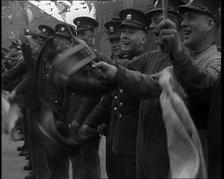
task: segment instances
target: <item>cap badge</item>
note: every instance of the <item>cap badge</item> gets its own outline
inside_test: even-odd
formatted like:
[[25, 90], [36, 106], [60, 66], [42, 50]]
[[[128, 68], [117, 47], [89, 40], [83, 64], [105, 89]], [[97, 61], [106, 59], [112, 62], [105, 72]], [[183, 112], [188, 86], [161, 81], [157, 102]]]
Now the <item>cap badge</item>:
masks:
[[81, 25], [80, 24], [80, 21], [77, 21], [77, 26]]
[[61, 30], [62, 32], [66, 30], [65, 29], [64, 27], [61, 27]]
[[126, 19], [127, 20], [131, 20], [132, 18], [132, 14], [127, 14]]
[[46, 29], [44, 28], [43, 27], [42, 32], [46, 32]]
[[207, 11], [209, 9], [206, 7], [202, 7], [203, 12], [204, 11]]
[[109, 32], [112, 33], [114, 32], [114, 27], [112, 26], [110, 26]]

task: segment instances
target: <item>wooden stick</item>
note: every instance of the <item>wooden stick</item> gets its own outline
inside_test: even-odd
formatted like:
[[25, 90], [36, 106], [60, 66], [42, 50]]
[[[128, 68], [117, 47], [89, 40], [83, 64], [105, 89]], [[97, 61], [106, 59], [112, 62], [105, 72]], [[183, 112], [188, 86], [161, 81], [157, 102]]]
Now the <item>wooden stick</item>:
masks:
[[167, 13], [168, 5], [167, 0], [162, 0], [162, 6], [163, 16], [163, 20], [167, 19]]

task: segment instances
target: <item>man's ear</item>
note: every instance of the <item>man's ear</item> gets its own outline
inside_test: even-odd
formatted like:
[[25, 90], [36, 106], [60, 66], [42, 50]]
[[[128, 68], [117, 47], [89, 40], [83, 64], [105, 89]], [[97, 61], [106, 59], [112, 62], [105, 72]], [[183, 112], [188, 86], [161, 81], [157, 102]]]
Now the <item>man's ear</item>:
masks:
[[208, 21], [207, 31], [210, 31], [215, 28], [216, 25], [214, 20], [211, 18], [209, 18]]

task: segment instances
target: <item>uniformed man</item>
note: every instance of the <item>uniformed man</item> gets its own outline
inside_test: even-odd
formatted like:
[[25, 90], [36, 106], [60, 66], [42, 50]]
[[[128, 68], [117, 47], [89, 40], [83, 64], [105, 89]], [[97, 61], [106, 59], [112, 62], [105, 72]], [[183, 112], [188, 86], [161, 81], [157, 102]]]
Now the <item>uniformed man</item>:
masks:
[[[66, 134], [66, 115], [68, 108], [70, 96], [65, 94], [67, 94], [63, 87], [59, 85], [54, 83], [54, 68], [52, 64], [52, 59], [44, 58], [39, 58], [38, 62], [37, 71], [37, 77], [38, 93], [41, 100], [41, 111], [45, 109], [45, 105], [49, 107], [49, 105], [53, 113], [56, 126], [59, 130], [62, 129]], [[43, 178], [50, 178], [65, 179], [69, 177], [69, 157], [67, 152], [65, 152], [59, 144], [54, 142], [43, 134], [42, 139], [42, 148], [46, 154], [47, 158], [47, 162], [50, 173], [46, 173], [46, 174]], [[54, 35], [55, 39], [55, 49], [57, 54], [70, 47], [71, 41], [72, 36], [70, 26], [64, 23], [60, 23], [55, 26], [55, 31], [56, 31]], [[44, 71], [42, 70], [44, 67]]]
[[[78, 152], [70, 155], [72, 164], [73, 172], [73, 177], [74, 179], [78, 178], [82, 179], [89, 178], [100, 178], [100, 161], [98, 152], [99, 148], [99, 134], [93, 138], [82, 145]], [[71, 96], [70, 107], [69, 111], [68, 116], [70, 123], [70, 136], [76, 135], [77, 130], [78, 130], [85, 118], [93, 109], [99, 101], [101, 97], [93, 98], [85, 97], [81, 95], [78, 95], [73, 92]], [[88, 17], [78, 17], [73, 20], [73, 22], [77, 27], [76, 31], [77, 37], [86, 42], [87, 45], [94, 50], [94, 46], [95, 30], [98, 26], [98, 22], [92, 18]], [[79, 101], [79, 105], [77, 108], [77, 101]], [[87, 73], [82, 71], [81, 73]], [[74, 108], [77, 110], [72, 110]]]
[[77, 27], [76, 31], [77, 35], [77, 37], [85, 41], [89, 46], [94, 47], [95, 35], [95, 30], [99, 25], [99, 23], [94, 19], [89, 17], [81, 16], [82, 17], [75, 18], [73, 21], [73, 22]]
[[46, 41], [49, 37], [53, 35], [55, 31], [50, 27], [46, 25], [39, 25], [38, 28], [40, 32], [38, 35], [38, 44], [42, 46]]
[[[110, 126], [111, 110], [112, 110], [111, 105], [111, 102], [113, 98], [112, 94], [108, 94], [110, 95], [104, 95], [101, 100], [101, 102], [97, 105], [100, 106], [105, 106], [110, 105], [109, 107], [106, 107], [110, 109], [107, 113], [106, 109], [107, 114], [103, 114], [104, 118], [104, 120], [103, 124], [99, 125], [98, 126], [98, 130], [101, 126], [103, 132], [101, 132], [105, 135], [106, 139], [106, 170], [108, 178], [110, 179], [115, 177], [114, 173], [115, 167], [115, 155], [112, 150], [112, 133], [111, 136], [108, 132], [110, 127], [111, 131], [114, 126]], [[111, 46], [111, 59], [112, 63], [116, 63], [114, 60], [124, 57], [124, 53], [121, 49], [121, 43], [120, 38], [121, 32], [119, 26], [122, 22], [123, 21], [119, 18], [112, 18], [110, 22], [105, 23], [104, 26], [106, 30], [107, 36], [110, 42]], [[97, 111], [97, 108], [100, 108], [96, 107], [95, 111]], [[105, 120], [106, 116], [108, 119]], [[105, 105], [101, 105], [105, 103]], [[103, 112], [99, 110], [101, 113]], [[93, 110], [93, 114], [94, 116], [94, 112]]]
[[122, 20], [119, 18], [112, 18], [111, 21], [108, 22], [104, 24], [104, 26], [106, 30], [107, 36], [111, 46], [111, 59], [115, 59], [119, 58], [124, 55], [124, 53], [121, 49], [120, 35], [120, 31], [119, 26], [121, 24]]
[[[26, 130], [27, 141], [29, 149], [31, 164], [32, 162], [32, 167], [29, 164], [25, 169], [32, 168], [32, 173], [24, 178], [44, 178], [47, 168], [48, 170], [46, 158], [41, 152], [40, 147], [40, 142], [39, 144], [40, 139], [39, 135], [40, 131], [37, 127], [36, 121], [38, 117], [39, 113], [40, 103], [37, 94], [36, 88], [35, 71], [36, 61], [39, 54], [40, 49], [43, 44], [43, 41], [39, 41], [39, 44], [35, 44], [35, 42], [33, 39], [26, 36], [22, 36], [21, 41], [22, 45], [21, 45], [24, 58], [25, 64], [28, 69], [28, 73], [21, 83], [12, 91], [12, 96], [17, 96], [22, 95], [26, 110], [25, 118]], [[54, 34], [54, 30], [48, 26], [44, 25], [39, 25], [40, 33], [35, 35], [45, 35], [45, 41], [47, 40], [47, 36], [49, 37]], [[42, 27], [44, 27], [44, 31]]]
[[[125, 64], [127, 68], [120, 66], [116, 67], [105, 63], [100, 62], [93, 66], [100, 66], [103, 73], [103, 78], [112, 79], [114, 84], [115, 81], [128, 93], [138, 97], [141, 99], [140, 112], [140, 117], [138, 125], [136, 152], [136, 167], [137, 171], [136, 174], [137, 178], [167, 178], [169, 169], [169, 160], [167, 148], [166, 133], [163, 121], [161, 108], [159, 98], [161, 90], [154, 75], [149, 75], [159, 72], [170, 65], [170, 56], [161, 46], [161, 41], [159, 36], [160, 26], [159, 26], [163, 19], [162, 10], [162, 1], [154, 1], [154, 8], [145, 14], [151, 22], [149, 27], [155, 36], [155, 41], [161, 50], [151, 51], [141, 56], [140, 57]], [[168, 17], [171, 21], [175, 22], [175, 26], [179, 27], [182, 20], [181, 15], [174, 8], [184, 2], [179, 1], [177, 2], [169, 1], [168, 10]]]
[[[111, 110], [111, 103], [113, 99], [113, 94], [108, 94], [110, 95], [104, 95], [101, 99], [101, 100], [91, 114], [89, 114], [86, 120], [86, 121], [100, 113], [101, 117], [97, 119], [103, 123], [99, 124], [97, 128], [99, 133], [100, 133], [106, 136], [106, 170], [108, 178], [114, 178], [115, 162], [115, 156], [112, 150], [112, 132], [111, 130], [109, 134], [108, 132], [109, 128], [114, 129], [112, 128], [114, 127], [110, 126]], [[120, 29], [118, 28], [122, 21], [120, 18], [112, 18], [111, 21], [107, 22], [104, 26], [106, 30], [107, 36], [111, 44], [111, 63], [115, 63], [116, 59], [121, 58], [122, 58], [124, 54], [121, 49], [120, 36]], [[103, 118], [103, 120], [100, 120], [100, 118]], [[96, 129], [96, 124], [95, 127]]]
[[[220, 1], [204, 0], [206, 1], [198, 0], [194, 0], [185, 5], [178, 8], [179, 12], [183, 14], [184, 18], [181, 24], [183, 33], [183, 46], [180, 45], [179, 40], [175, 37], [165, 40], [166, 45], [174, 48], [168, 48], [169, 52], [173, 55], [172, 61], [175, 73], [180, 83], [189, 97], [189, 110], [198, 130], [202, 145], [206, 163], [207, 163], [207, 167], [211, 167], [210, 171], [214, 171], [212, 163], [208, 163], [208, 149], [214, 146], [208, 146], [209, 143], [213, 145], [212, 141], [207, 141], [206, 131], [208, 127], [208, 122], [209, 109], [211, 101], [211, 94], [218, 79], [218, 76], [221, 69], [221, 54], [218, 50], [215, 42], [217, 33], [220, 26], [220, 18], [219, 13]], [[165, 22], [164, 25], [168, 25], [168, 29], [175, 29], [169, 22]], [[210, 155], [210, 160], [213, 156], [210, 153]], [[169, 32], [168, 35], [172, 35]], [[190, 51], [190, 54], [187, 52]]]
[[[109, 104], [99, 104], [99, 107], [94, 110], [86, 119], [81, 127], [80, 132], [83, 136], [88, 135], [88, 130], [85, 131], [84, 129], [89, 127], [96, 128], [97, 124], [96, 120], [99, 116], [102, 120], [102, 115], [108, 107], [113, 109], [111, 116], [110, 125], [110, 129], [109, 133], [112, 133], [112, 149], [115, 154], [115, 166], [113, 174], [112, 174], [114, 178], [135, 178], [136, 164], [136, 139], [138, 119], [139, 108], [140, 100], [135, 97], [130, 95], [123, 89], [120, 88], [113, 93], [113, 97]], [[148, 22], [143, 12], [135, 9], [124, 9], [119, 14], [121, 19], [123, 20], [120, 26], [121, 30], [121, 43], [122, 51], [125, 51], [127, 54], [126, 58], [130, 60], [144, 53], [143, 48], [147, 32]], [[104, 100], [101, 101], [104, 103]], [[91, 91], [91, 85], [90, 88]]]

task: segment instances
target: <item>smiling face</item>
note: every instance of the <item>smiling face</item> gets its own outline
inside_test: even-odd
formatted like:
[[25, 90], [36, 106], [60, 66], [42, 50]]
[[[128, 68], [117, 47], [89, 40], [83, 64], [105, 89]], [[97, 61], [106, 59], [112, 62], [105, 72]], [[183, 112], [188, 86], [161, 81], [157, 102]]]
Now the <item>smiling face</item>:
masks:
[[182, 29], [183, 41], [183, 45], [193, 50], [199, 48], [197, 47], [201, 44], [205, 43], [205, 42], [209, 35], [208, 32], [209, 31], [211, 30], [209, 23], [209, 22], [213, 19], [207, 16], [196, 12], [190, 11], [185, 13], [184, 14], [184, 18], [181, 24]]
[[134, 28], [128, 26], [121, 28], [121, 43], [122, 51], [129, 53], [134, 53], [143, 48], [143, 44], [145, 43], [146, 33], [142, 30]]

